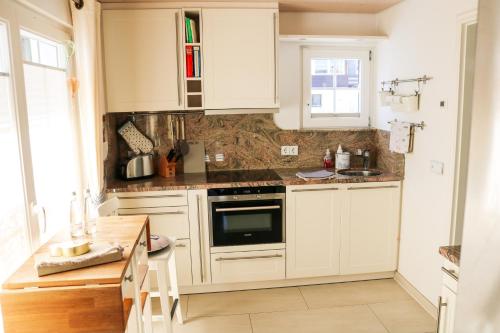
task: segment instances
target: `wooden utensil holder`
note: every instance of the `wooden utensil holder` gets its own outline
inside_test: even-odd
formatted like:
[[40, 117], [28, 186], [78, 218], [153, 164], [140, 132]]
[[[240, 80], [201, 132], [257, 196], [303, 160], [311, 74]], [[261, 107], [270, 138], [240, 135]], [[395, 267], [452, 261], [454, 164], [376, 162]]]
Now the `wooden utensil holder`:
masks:
[[168, 161], [164, 155], [160, 158], [158, 170], [159, 175], [165, 178], [170, 178], [175, 177], [176, 171], [176, 163], [174, 162], [168, 162]]

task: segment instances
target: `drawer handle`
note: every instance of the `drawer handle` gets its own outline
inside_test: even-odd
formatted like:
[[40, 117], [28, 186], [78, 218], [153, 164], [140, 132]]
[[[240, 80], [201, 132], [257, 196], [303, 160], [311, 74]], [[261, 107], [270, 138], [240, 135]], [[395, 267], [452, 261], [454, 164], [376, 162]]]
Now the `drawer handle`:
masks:
[[456, 281], [458, 281], [458, 277], [455, 271], [446, 269], [445, 267], [441, 267], [441, 270], [450, 277]]
[[186, 213], [183, 211], [174, 211], [172, 212], [155, 212], [149, 213], [145, 212], [141, 213], [130, 213], [122, 212], [118, 215], [122, 216], [131, 215], [129, 216], [144, 215], [158, 216], [165, 215], [182, 215]]
[[438, 304], [437, 321], [437, 326], [436, 333], [439, 333], [440, 331], [441, 317], [441, 313], [442, 307], [446, 307], [447, 305], [447, 303], [444, 303], [442, 297], [443, 296], [439, 296], [438, 300]]
[[167, 194], [165, 195], [147, 196], [134, 196], [122, 197], [118, 196], [118, 199], [122, 200], [127, 199], [143, 199], [162, 198], [175, 198], [186, 197], [182, 194]]
[[187, 247], [186, 244], [176, 244], [175, 247], [178, 248], [186, 248]]
[[320, 189], [297, 189], [290, 191], [293, 192], [306, 192], [323, 191], [330, 191], [339, 190], [339, 188], [322, 188]]
[[398, 186], [392, 185], [390, 186], [383, 186], [365, 187], [349, 187], [348, 190], [358, 190], [373, 189], [377, 189], [394, 188], [398, 188]]
[[124, 279], [124, 280], [129, 282], [133, 282], [133, 275], [131, 274], [127, 277], [126, 275]]
[[238, 260], [257, 259], [263, 259], [276, 258], [280, 258], [284, 256], [280, 254], [276, 254], [274, 255], [258, 256], [240, 257], [224, 257], [216, 258], [215, 261], [231, 261]]
[[274, 206], [263, 206], [245, 207], [225, 208], [216, 208], [215, 211], [218, 212], [223, 212], [242, 211], [247, 211], [266, 210], [272, 210], [281, 209], [281, 206], [277, 205], [272, 205]]

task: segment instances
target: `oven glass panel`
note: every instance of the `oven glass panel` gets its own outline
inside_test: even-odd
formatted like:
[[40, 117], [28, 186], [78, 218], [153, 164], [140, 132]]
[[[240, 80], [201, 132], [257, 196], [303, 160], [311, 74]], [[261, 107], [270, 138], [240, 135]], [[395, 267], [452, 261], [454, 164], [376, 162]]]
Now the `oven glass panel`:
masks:
[[283, 225], [282, 200], [278, 199], [274, 200], [212, 202], [212, 238], [213, 246], [221, 246], [283, 242]]

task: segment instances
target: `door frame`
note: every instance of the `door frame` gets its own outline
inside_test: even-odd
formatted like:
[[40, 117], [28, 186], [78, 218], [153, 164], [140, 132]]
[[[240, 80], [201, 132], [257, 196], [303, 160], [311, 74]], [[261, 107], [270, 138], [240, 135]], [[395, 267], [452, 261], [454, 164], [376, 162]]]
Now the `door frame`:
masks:
[[464, 110], [464, 99], [466, 60], [467, 32], [470, 27], [477, 24], [477, 9], [462, 13], [457, 16], [457, 34], [458, 44], [460, 47], [458, 57], [459, 74], [458, 79], [459, 84], [458, 89], [458, 112], [456, 132], [454, 172], [452, 211], [452, 217], [450, 231], [450, 244], [461, 244], [461, 233], [457, 235], [460, 210], [464, 210], [464, 204], [463, 200], [465, 193], [464, 182], [466, 182], [467, 163], [464, 159], [464, 154], [468, 155], [469, 147], [469, 134], [465, 126], [470, 126], [470, 122], [465, 124], [464, 120], [470, 115], [470, 110]]

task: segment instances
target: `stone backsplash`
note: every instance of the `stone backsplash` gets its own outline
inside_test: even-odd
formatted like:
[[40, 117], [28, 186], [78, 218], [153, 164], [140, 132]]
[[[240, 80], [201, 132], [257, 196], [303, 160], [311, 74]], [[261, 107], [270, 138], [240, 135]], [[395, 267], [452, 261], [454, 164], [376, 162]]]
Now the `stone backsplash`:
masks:
[[[186, 137], [187, 141], [203, 141], [210, 160], [207, 164], [207, 170], [287, 168], [321, 167], [326, 148], [330, 149], [333, 156], [339, 144], [346, 150], [352, 153], [358, 148], [370, 150], [372, 155], [372, 167], [377, 167], [401, 176], [404, 172], [404, 155], [392, 153], [388, 150], [389, 144], [389, 132], [374, 129], [318, 130], [282, 130], [275, 125], [272, 114], [225, 115], [207, 116], [197, 113], [185, 115]], [[108, 114], [106, 118], [109, 151], [106, 166], [108, 178], [115, 178], [118, 160], [127, 156], [128, 147], [118, 135], [116, 130], [127, 120], [132, 119], [140, 131], [155, 141], [160, 154], [165, 154], [172, 146], [169, 125], [169, 114], [146, 115]], [[281, 156], [281, 145], [298, 145], [299, 152], [298, 156]], [[351, 166], [361, 166], [362, 160], [358, 157], [351, 157]], [[224, 162], [215, 162], [215, 154], [224, 154]]]

